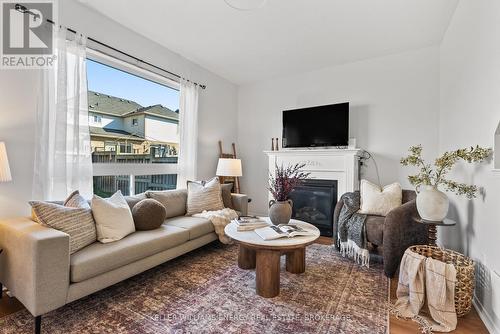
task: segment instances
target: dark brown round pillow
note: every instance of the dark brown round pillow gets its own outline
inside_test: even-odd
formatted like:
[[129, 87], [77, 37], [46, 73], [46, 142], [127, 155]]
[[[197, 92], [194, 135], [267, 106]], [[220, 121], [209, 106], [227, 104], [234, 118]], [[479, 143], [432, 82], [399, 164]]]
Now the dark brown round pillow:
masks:
[[135, 229], [139, 231], [152, 230], [160, 227], [165, 220], [167, 215], [165, 207], [158, 201], [153, 199], [143, 199], [133, 206], [132, 211], [133, 218], [135, 226]]

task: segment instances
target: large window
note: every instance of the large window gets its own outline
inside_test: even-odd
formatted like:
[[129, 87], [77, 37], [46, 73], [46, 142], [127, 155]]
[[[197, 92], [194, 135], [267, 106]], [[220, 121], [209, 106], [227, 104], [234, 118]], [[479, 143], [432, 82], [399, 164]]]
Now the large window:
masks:
[[177, 154], [179, 150], [179, 92], [177, 83], [148, 71], [110, 57], [92, 52], [87, 62], [89, 120], [94, 171], [94, 192], [101, 196], [107, 197], [120, 189], [124, 195], [131, 195], [149, 190], [159, 190], [176, 189]]

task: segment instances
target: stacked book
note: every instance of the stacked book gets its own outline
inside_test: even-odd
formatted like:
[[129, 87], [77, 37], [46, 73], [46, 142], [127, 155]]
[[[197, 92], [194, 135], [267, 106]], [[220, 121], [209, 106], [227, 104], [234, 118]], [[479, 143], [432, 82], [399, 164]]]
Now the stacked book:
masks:
[[252, 231], [258, 228], [266, 227], [270, 225], [267, 221], [263, 219], [256, 216], [242, 216], [237, 219], [238, 220], [232, 220], [236, 223], [237, 227], [237, 231]]

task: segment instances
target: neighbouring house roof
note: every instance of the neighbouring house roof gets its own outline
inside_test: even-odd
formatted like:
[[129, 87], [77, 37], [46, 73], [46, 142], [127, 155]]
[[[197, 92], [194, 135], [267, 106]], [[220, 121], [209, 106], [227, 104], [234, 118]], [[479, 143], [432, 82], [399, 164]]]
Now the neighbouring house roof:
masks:
[[94, 127], [90, 126], [90, 135], [102, 137], [106, 137], [114, 139], [131, 140], [146, 141], [146, 139], [142, 137], [135, 135], [123, 130], [113, 129], [108, 128]]
[[155, 105], [146, 107], [143, 107], [135, 111], [129, 113], [125, 115], [126, 117], [143, 114], [156, 116], [158, 117], [165, 118], [177, 121], [179, 120], [179, 113], [171, 110], [159, 104]]
[[126, 114], [137, 110], [143, 107], [139, 104], [133, 101], [113, 96], [92, 91], [88, 91], [88, 99], [89, 111], [92, 112], [100, 113], [117, 116], [122, 116]]
[[126, 117], [138, 115], [151, 115], [177, 121], [179, 120], [179, 113], [159, 104], [145, 107], [134, 101], [92, 91], [88, 91], [88, 103], [90, 112], [99, 113], [122, 117]]

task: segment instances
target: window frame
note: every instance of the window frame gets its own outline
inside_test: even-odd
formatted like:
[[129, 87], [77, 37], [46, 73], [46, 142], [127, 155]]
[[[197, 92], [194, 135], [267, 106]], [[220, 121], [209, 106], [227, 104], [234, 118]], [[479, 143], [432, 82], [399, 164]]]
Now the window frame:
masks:
[[[135, 163], [93, 163], [93, 176], [106, 176], [129, 175], [130, 179], [130, 194], [135, 195], [135, 176], [148, 175], [178, 174], [178, 163], [157, 163], [153, 164]], [[91, 60], [141, 78], [178, 91], [180, 90], [180, 83], [170, 78], [165, 77], [135, 65], [93, 49], [87, 48], [87, 53], [86, 58]]]

